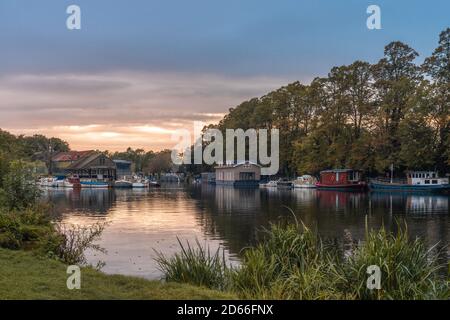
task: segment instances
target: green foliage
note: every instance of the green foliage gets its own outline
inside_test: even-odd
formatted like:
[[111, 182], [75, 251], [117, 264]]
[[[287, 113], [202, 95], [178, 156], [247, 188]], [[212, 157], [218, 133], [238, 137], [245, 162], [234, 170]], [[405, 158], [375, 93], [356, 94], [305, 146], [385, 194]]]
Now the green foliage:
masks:
[[[341, 278], [344, 285], [343, 290], [348, 291], [358, 299], [423, 299], [450, 298], [448, 284], [439, 275], [440, 271], [445, 271], [445, 267], [437, 263], [437, 257], [433, 249], [427, 249], [424, 243], [418, 239], [409, 241], [406, 225], [404, 229], [400, 227], [396, 235], [388, 232], [383, 228], [381, 230], [368, 232], [364, 244], [356, 248], [345, 265], [339, 270], [346, 276]], [[377, 265], [381, 271], [381, 290], [367, 290], [366, 285], [366, 268], [372, 265]]]
[[40, 246], [42, 241], [45, 241], [49, 235], [53, 234], [55, 230], [46, 213], [46, 208], [40, 206], [36, 206], [18, 211], [0, 211], [0, 247], [11, 249], [19, 249], [27, 247]]
[[[314, 231], [302, 225], [285, 225], [277, 224], [264, 231], [264, 240], [255, 247], [245, 249], [240, 266], [236, 268], [226, 267], [225, 260], [217, 253], [212, 255], [197, 242], [197, 248], [184, 248], [180, 241], [182, 252], [169, 259], [159, 254], [157, 261], [165, 275], [166, 281], [185, 282], [230, 291], [245, 299], [450, 299], [449, 282], [441, 275], [445, 268], [438, 264], [436, 254], [419, 240], [409, 240], [406, 228], [399, 227], [399, 231], [395, 234], [387, 231], [383, 228], [377, 231], [367, 231], [366, 240], [353, 247], [349, 257], [343, 255], [343, 249], [334, 245], [325, 245]], [[382, 273], [381, 290], [369, 290], [366, 285], [368, 277], [367, 266], [378, 265]]]
[[[47, 238], [45, 249], [50, 255], [54, 255], [61, 261], [70, 265], [88, 265], [85, 253], [88, 249], [106, 254], [106, 250], [94, 242], [99, 240], [103, 232], [106, 225], [104, 224], [98, 223], [90, 226], [69, 225], [61, 224], [56, 224], [56, 233]], [[104, 264], [101, 262], [96, 266], [100, 268]]]
[[317, 174], [320, 170], [336, 167], [350, 167], [364, 170], [371, 174], [383, 174], [393, 163], [397, 173], [404, 170], [437, 169], [444, 173], [449, 172], [450, 102], [450, 28], [441, 33], [438, 47], [422, 66], [415, 63], [418, 53], [406, 44], [397, 41], [386, 45], [384, 52], [384, 57], [372, 65], [363, 61], [357, 61], [349, 65], [332, 68], [327, 77], [315, 79], [308, 85], [295, 82], [257, 98], [253, 98], [231, 109], [216, 127], [223, 132], [227, 129], [276, 128], [280, 129], [280, 175]]
[[0, 189], [0, 203], [10, 210], [18, 210], [27, 208], [35, 205], [40, 195], [40, 191], [35, 183], [32, 173], [32, 169], [26, 162], [19, 160], [15, 160], [10, 162], [7, 173], [6, 172], [2, 178], [2, 189]]
[[197, 246], [193, 247], [187, 242], [185, 246], [178, 238], [181, 251], [170, 258], [166, 258], [162, 253], [158, 252], [156, 260], [167, 281], [186, 283], [202, 286], [214, 289], [223, 289], [227, 286], [226, 275], [228, 271], [223, 254], [219, 248], [213, 254], [209, 249], [204, 249], [197, 240]]

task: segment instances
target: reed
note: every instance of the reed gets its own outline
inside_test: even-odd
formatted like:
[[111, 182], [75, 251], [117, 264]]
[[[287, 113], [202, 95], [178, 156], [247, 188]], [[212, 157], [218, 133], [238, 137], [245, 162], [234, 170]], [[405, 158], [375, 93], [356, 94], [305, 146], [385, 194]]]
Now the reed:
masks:
[[[359, 299], [441, 299], [449, 298], [448, 276], [445, 276], [445, 266], [438, 263], [436, 245], [428, 249], [421, 239], [410, 239], [406, 224], [397, 223], [398, 227], [396, 234], [389, 232], [384, 228], [369, 231], [366, 226], [366, 239], [361, 245], [356, 247], [346, 263], [338, 267], [336, 276], [340, 278], [339, 285], [343, 285], [340, 289], [349, 293]], [[377, 265], [381, 271], [381, 290], [368, 290], [366, 285], [367, 277], [366, 269], [371, 265]]]
[[[325, 244], [316, 233], [302, 224], [295, 223], [286, 225], [276, 224], [265, 230], [263, 239], [257, 246], [244, 249], [240, 266], [236, 268], [227, 267], [223, 256], [218, 249], [213, 255], [208, 249], [203, 249], [197, 240], [197, 247], [185, 246], [178, 240], [182, 251], [169, 259], [159, 253], [157, 260], [167, 281], [183, 282], [232, 292], [245, 299], [434, 299], [446, 299], [450, 297], [448, 278], [441, 273], [444, 266], [439, 265], [434, 248], [430, 249], [419, 239], [409, 239], [406, 225], [398, 230], [395, 234], [387, 231], [383, 228], [366, 232], [365, 240], [354, 246], [348, 256], [343, 256], [343, 249], [331, 244]], [[381, 290], [367, 288], [367, 266], [376, 265], [381, 269]]]
[[211, 252], [209, 247], [207, 248], [202, 247], [198, 240], [196, 240], [196, 246], [192, 246], [187, 240], [185, 245], [177, 238], [181, 251], [169, 258], [166, 257], [160, 252], [155, 251], [157, 255], [156, 259], [160, 270], [164, 273], [166, 281], [173, 282], [188, 283], [213, 289], [225, 290], [227, 287], [227, 282], [229, 269], [226, 264], [223, 250], [219, 247], [215, 252]]

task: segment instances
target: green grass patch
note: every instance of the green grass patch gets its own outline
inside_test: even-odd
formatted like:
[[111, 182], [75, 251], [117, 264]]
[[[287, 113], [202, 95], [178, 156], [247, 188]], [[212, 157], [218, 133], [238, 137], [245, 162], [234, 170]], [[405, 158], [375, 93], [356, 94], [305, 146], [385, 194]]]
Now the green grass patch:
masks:
[[108, 275], [90, 268], [81, 268], [81, 290], [67, 290], [66, 281], [69, 276], [66, 272], [67, 266], [58, 261], [42, 257], [34, 253], [21, 250], [15, 251], [0, 248], [0, 299], [234, 299], [234, 295], [186, 284], [174, 283], [165, 283], [158, 281], [150, 281], [145, 279], [127, 276], [115, 275]]

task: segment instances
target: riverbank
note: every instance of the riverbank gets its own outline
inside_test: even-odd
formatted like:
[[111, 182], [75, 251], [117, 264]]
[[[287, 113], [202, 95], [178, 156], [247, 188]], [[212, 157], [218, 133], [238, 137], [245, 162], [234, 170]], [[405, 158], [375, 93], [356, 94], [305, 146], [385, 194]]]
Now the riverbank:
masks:
[[216, 291], [184, 284], [172, 283], [164, 283], [157, 281], [151, 281], [139, 278], [119, 275], [108, 275], [90, 268], [81, 268], [81, 290], [67, 290], [66, 281], [69, 276], [66, 272], [67, 266], [60, 262], [39, 256], [32, 252], [19, 251], [0, 249], [0, 300], [5, 299], [62, 299], [66, 300], [77, 299], [140, 299], [163, 299], [234, 299], [232, 295]]

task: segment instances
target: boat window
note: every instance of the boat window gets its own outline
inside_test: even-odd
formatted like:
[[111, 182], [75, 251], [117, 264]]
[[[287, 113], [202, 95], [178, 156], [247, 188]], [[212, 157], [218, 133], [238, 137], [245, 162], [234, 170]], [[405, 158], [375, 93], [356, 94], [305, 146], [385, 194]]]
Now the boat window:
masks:
[[436, 180], [432, 180], [432, 184], [437, 184], [439, 182]]
[[425, 180], [425, 184], [430, 184], [430, 180]]
[[432, 176], [432, 178], [436, 178], [436, 173], [433, 173]]

